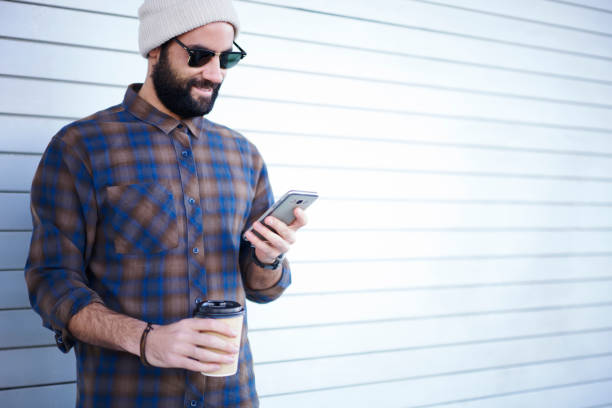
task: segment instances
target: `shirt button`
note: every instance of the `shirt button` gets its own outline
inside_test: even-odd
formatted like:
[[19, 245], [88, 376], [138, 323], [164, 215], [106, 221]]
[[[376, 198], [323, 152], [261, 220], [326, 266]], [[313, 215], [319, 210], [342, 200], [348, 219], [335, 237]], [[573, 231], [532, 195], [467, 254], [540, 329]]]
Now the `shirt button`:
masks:
[[202, 302], [202, 298], [201, 297], [197, 297], [195, 300], [195, 303], [198, 304]]
[[181, 152], [182, 157], [187, 158], [189, 157], [189, 152], [185, 150]]
[[183, 125], [182, 124], [178, 124], [177, 126], [179, 129], [183, 128]]
[[192, 205], [195, 204], [195, 199], [193, 198], [189, 198], [188, 202]]
[[197, 401], [193, 400], [192, 400], [190, 405], [193, 407], [196, 407], [198, 405]]
[[192, 249], [194, 250], [192, 250], [194, 254], [198, 254], [199, 253], [199, 249], [196, 247], [194, 248]]

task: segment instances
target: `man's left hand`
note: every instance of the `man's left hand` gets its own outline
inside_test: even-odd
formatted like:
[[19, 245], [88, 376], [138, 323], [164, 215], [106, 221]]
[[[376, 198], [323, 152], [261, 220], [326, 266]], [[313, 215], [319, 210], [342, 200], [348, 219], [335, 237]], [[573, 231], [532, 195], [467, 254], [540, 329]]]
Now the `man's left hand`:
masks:
[[252, 231], [248, 231], [245, 235], [255, 249], [255, 254], [258, 260], [263, 263], [270, 264], [281, 254], [285, 254], [296, 241], [296, 232], [301, 228], [307, 224], [307, 218], [304, 210], [300, 208], [294, 208], [295, 219], [289, 226], [275, 217], [269, 216], [264, 219], [265, 224], [274, 230], [274, 232], [260, 222], [254, 222], [253, 229], [259, 233], [265, 240], [260, 239]]

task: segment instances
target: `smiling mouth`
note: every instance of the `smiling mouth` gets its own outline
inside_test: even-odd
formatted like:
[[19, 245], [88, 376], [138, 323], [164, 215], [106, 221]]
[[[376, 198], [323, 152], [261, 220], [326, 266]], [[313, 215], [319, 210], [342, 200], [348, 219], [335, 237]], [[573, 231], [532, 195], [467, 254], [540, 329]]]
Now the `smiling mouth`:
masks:
[[212, 95], [213, 91], [213, 88], [209, 87], [205, 87], [199, 88], [201, 87], [194, 86], [193, 88], [196, 92], [197, 93], [205, 96], [209, 96]]

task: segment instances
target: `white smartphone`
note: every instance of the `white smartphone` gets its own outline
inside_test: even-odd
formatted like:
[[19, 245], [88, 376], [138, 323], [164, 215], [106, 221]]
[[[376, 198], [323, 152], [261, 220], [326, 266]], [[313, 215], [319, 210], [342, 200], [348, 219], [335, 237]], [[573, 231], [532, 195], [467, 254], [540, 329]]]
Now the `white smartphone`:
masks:
[[[258, 221], [273, 231], [273, 229], [262, 222], [267, 216], [273, 216], [288, 225], [292, 223], [295, 219], [293, 211], [298, 207], [304, 209], [308, 208], [318, 197], [318, 193], [314, 192], [294, 190], [290, 190], [280, 198], [258, 218]], [[252, 225], [248, 228], [247, 232], [253, 230], [253, 233], [260, 239], [265, 239], [256, 231], [254, 231]]]

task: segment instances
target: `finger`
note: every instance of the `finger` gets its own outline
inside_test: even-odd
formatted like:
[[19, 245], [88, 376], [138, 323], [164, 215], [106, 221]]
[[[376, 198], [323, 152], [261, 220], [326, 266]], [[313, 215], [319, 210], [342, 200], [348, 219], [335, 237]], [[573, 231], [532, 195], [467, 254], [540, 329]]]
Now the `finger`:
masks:
[[193, 356], [189, 355], [202, 363], [224, 364], [233, 363], [238, 356], [237, 354], [230, 354], [219, 352], [215, 350], [206, 348], [195, 347], [194, 354]]
[[287, 243], [291, 246], [295, 241], [295, 231], [287, 226], [287, 224], [272, 216], [270, 216], [265, 219], [265, 223], [276, 231], [279, 236]]
[[292, 230], [296, 231], [307, 224], [308, 220], [306, 213], [302, 208], [298, 207], [294, 209], [294, 213], [295, 219], [289, 226]]
[[215, 332], [228, 337], [233, 338], [238, 336], [241, 334], [240, 330], [234, 329], [226, 323], [218, 319], [202, 318], [190, 318], [192, 319], [187, 319], [191, 329], [198, 332], [205, 331], [211, 332]]
[[177, 365], [179, 368], [183, 368], [191, 371], [198, 372], [212, 372], [220, 369], [220, 364], [214, 363], [203, 363], [197, 360], [185, 357], [179, 361]]
[[267, 241], [259, 240], [261, 244], [259, 246], [257, 242], [251, 242], [256, 248], [263, 252], [270, 257], [274, 258], [280, 254], [288, 251], [289, 247], [289, 243], [280, 236], [272, 231], [261, 223], [257, 222], [254, 225], [254, 229]]
[[[246, 233], [246, 237], [253, 247], [259, 251], [264, 253], [266, 257], [273, 259], [277, 257], [281, 253], [273, 248], [268, 242], [263, 240], [256, 236], [253, 232], [250, 231]], [[263, 259], [258, 256], [258, 259], [262, 260]]]
[[231, 354], [235, 354], [239, 352], [239, 347], [233, 343], [215, 335], [210, 334], [210, 332], [202, 332], [196, 334], [193, 344], [202, 347], [209, 349], [215, 349], [227, 353]]

